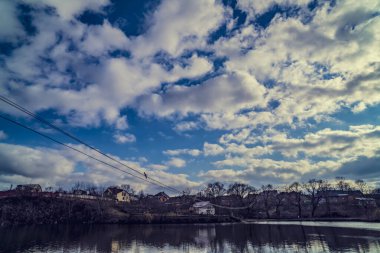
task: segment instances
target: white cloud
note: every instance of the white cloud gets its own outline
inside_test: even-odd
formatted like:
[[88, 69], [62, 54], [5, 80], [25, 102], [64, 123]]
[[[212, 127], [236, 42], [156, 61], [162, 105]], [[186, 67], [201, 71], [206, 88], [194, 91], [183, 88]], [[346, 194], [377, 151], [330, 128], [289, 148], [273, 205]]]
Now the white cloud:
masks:
[[[152, 62], [152, 58], [143, 59], [135, 58], [112, 57], [108, 54], [114, 50], [132, 50], [130, 39], [119, 29], [113, 26], [106, 20], [100, 25], [87, 25], [77, 21], [76, 16], [85, 10], [100, 11], [109, 1], [82, 1], [73, 4], [59, 3], [55, 1], [31, 1], [27, 2], [38, 7], [50, 5], [56, 8], [60, 17], [48, 13], [38, 8], [33, 10], [33, 24], [37, 31], [35, 36], [28, 37], [29, 42], [24, 44], [14, 50], [11, 56], [7, 57], [1, 83], [7, 96], [33, 111], [40, 111], [53, 108], [60, 115], [66, 116], [70, 124], [74, 126], [99, 126], [104, 123], [115, 126], [119, 131], [127, 128], [126, 118], [120, 115], [120, 110], [128, 106], [132, 106], [137, 97], [160, 88], [162, 82], [174, 82], [182, 78], [194, 78], [203, 75], [213, 69], [212, 63], [207, 59], [194, 54], [190, 57], [173, 63], [173, 68], [167, 69], [160, 65]], [[2, 109], [12, 113], [16, 112], [6, 109]]]
[[97, 57], [104, 55], [113, 50], [125, 50], [129, 41], [125, 34], [119, 29], [111, 26], [111, 24], [106, 20], [101, 26], [97, 25], [89, 26], [83, 39], [79, 45], [82, 47], [84, 52], [92, 56]]
[[196, 129], [200, 127], [199, 124], [199, 123], [192, 121], [182, 121], [184, 122], [180, 122], [175, 125], [174, 130], [180, 132], [188, 131]]
[[235, 73], [230, 73], [210, 79], [201, 84], [188, 87], [176, 85], [169, 88], [162, 94], [153, 94], [143, 97], [139, 104], [139, 110], [145, 114], [153, 114], [161, 116], [169, 116], [175, 113], [185, 116], [191, 113], [212, 113], [235, 112], [244, 109], [251, 108], [255, 106], [265, 106], [264, 87], [259, 84], [254, 77], [244, 73], [237, 72]]
[[3, 0], [5, 1], [0, 1], [0, 41], [15, 42], [17, 38], [22, 36], [26, 34], [25, 33], [21, 24], [17, 17], [18, 13], [17, 9], [17, 5], [16, 1], [8, 0]]
[[[253, 136], [255, 143], [249, 137], [242, 141], [240, 133], [235, 135], [228, 135], [220, 140], [222, 145], [205, 143], [205, 154], [212, 155], [224, 155], [223, 159], [217, 160], [213, 164], [220, 169], [203, 172], [199, 175], [212, 180], [219, 180], [225, 176], [232, 180], [254, 182], [260, 182], [260, 177], [267, 182], [288, 183], [295, 180], [304, 180], [315, 177], [320, 178], [332, 178], [346, 172], [351, 174], [360, 175], [364, 178], [368, 178], [371, 173], [375, 174], [376, 169], [373, 165], [378, 159], [380, 152], [380, 127], [373, 125], [350, 126], [348, 130], [334, 130], [327, 128], [307, 133], [301, 138], [289, 138], [287, 134], [270, 129], [257, 136]], [[284, 156], [283, 158], [264, 158], [274, 153], [278, 153]], [[363, 171], [355, 171], [354, 166], [358, 169]], [[363, 161], [361, 166], [359, 161]]]
[[271, 7], [275, 5], [286, 6], [293, 6], [304, 7], [311, 1], [309, 0], [295, 0], [297, 1], [291, 0], [292, 1], [286, 0], [257, 0], [253, 1], [247, 0], [238, 0], [237, 3], [238, 7], [249, 14], [249, 17], [252, 19], [259, 15], [265, 13], [263, 12], [269, 11]]
[[[56, 181], [63, 178], [73, 172], [75, 163], [58, 152], [57, 150], [45, 148], [32, 148], [24, 146], [2, 143], [0, 143], [0, 159], [2, 162], [0, 174], [6, 177], [12, 177], [17, 175], [21, 179], [29, 178], [31, 180], [35, 180], [39, 181], [46, 180]], [[21, 183], [19, 180], [17, 183]]]
[[171, 159], [166, 162], [166, 163], [168, 166], [180, 168], [186, 166], [186, 161], [182, 159], [178, 158], [171, 158]]
[[150, 164], [146, 167], [153, 169], [154, 170], [167, 170], [168, 168], [168, 166], [167, 165], [157, 164]]
[[[100, 186], [119, 185], [127, 183], [131, 185], [136, 191], [143, 190], [150, 193], [165, 190], [139, 180], [134, 177], [100, 163], [72, 150], [64, 148], [46, 148], [38, 147], [32, 148], [20, 145], [0, 143], [0, 156], [2, 163], [0, 173], [0, 188], [9, 187], [9, 184], [39, 183], [43, 186], [60, 186], [65, 188], [69, 188], [76, 182], [88, 182]], [[153, 165], [149, 168], [156, 168], [156, 171], [147, 171], [149, 177], [154, 178], [165, 184], [181, 190], [188, 187], [191, 188], [198, 187], [199, 183], [189, 180], [188, 175], [182, 174], [174, 174], [163, 171], [167, 168], [164, 166]], [[67, 144], [98, 159], [104, 161], [109, 162], [109, 160], [92, 150], [82, 145]], [[107, 154], [111, 157], [139, 171], [146, 171], [138, 162], [121, 159], [115, 155]], [[118, 166], [120, 169], [125, 170], [134, 174], [134, 172], [122, 166]], [[79, 165], [81, 170], [76, 170]], [[177, 160], [176, 164], [181, 164]], [[171, 191], [167, 193], [173, 194]]]
[[212, 144], [205, 142], [204, 145], [204, 152], [205, 156], [212, 156], [219, 155], [223, 153], [224, 153], [224, 148], [217, 144]]
[[114, 141], [117, 143], [121, 144], [130, 143], [136, 142], [136, 138], [133, 134], [125, 133], [117, 133], [112, 137], [114, 137]]
[[[351, 1], [340, 1], [333, 8], [327, 3], [321, 4], [314, 12], [314, 18], [309, 22], [302, 21], [303, 13], [298, 16], [289, 18], [275, 17], [269, 27], [264, 30], [256, 29], [251, 26], [245, 27], [231, 37], [219, 39], [215, 46], [215, 52], [221, 56], [229, 55], [226, 64], [227, 70], [234, 71], [238, 70], [246, 72], [254, 76], [261, 84], [274, 79], [274, 88], [267, 89], [268, 99], [279, 101], [279, 106], [274, 109], [268, 109], [256, 114], [269, 113], [273, 114], [273, 119], [264, 121], [263, 125], [293, 124], [303, 125], [306, 120], [311, 118], [320, 119], [338, 111], [347, 106], [352, 107], [354, 112], [379, 103], [380, 99], [377, 88], [380, 77], [378, 73], [380, 56], [377, 49], [380, 39], [375, 30], [380, 21], [380, 17], [372, 11], [380, 6], [376, 1], [361, 2]], [[218, 115], [207, 116], [208, 121], [215, 128], [219, 126], [228, 129], [249, 125], [249, 121], [255, 124], [256, 120], [249, 120], [254, 115], [233, 115], [229, 117], [241, 119], [240, 125], [232, 121], [228, 125], [225, 119]], [[251, 5], [257, 5], [256, 9], [263, 11], [275, 1], [262, 2], [257, 1]], [[240, 48], [248, 48], [243, 54]], [[287, 0], [279, 4], [290, 4]], [[263, 4], [267, 7], [259, 8]], [[297, 121], [293, 120], [297, 115]]]
[[150, 18], [149, 22], [150, 26], [146, 34], [141, 35], [131, 42], [131, 48], [133, 48], [133, 55], [140, 58], [150, 56], [160, 51], [167, 52], [174, 56], [178, 56], [186, 49], [196, 49], [207, 46], [205, 42], [209, 33], [217, 28], [224, 20], [224, 10], [221, 4], [214, 0], [201, 0], [196, 2], [192, 1], [168, 0], [162, 2], [158, 8]]
[[195, 156], [199, 156], [201, 153], [201, 151], [197, 149], [176, 149], [174, 150], [167, 150], [163, 151], [164, 154], [172, 156], [185, 155]]
[[[379, 36], [380, 17], [376, 11], [380, 8], [379, 1], [338, 1], [333, 5], [323, 1], [312, 11], [305, 10], [308, 0], [292, 1], [238, 1], [238, 7], [247, 12], [251, 21], [277, 4], [282, 6], [301, 5], [301, 11], [286, 17], [277, 14], [266, 29], [247, 23], [233, 29], [236, 23], [231, 18], [231, 11], [218, 1], [204, 0], [200, 2], [186, 1], [163, 1], [146, 19], [146, 31], [135, 37], [129, 37], [105, 20], [101, 25], [86, 25], [76, 18], [86, 10], [101, 12], [110, 1], [81, 1], [25, 0], [21, 2], [32, 4], [32, 23], [37, 33], [28, 37], [18, 19], [17, 3], [3, 0], [0, 4], [0, 37], [18, 46], [10, 55], [1, 56], [0, 85], [5, 95], [35, 112], [52, 109], [59, 117], [64, 116], [71, 126], [99, 126], [106, 124], [119, 131], [128, 129], [127, 117], [120, 112], [127, 108], [136, 109], [142, 116], [165, 117], [177, 124], [173, 127], [177, 132], [203, 128], [226, 130], [217, 144], [205, 143], [202, 151], [195, 151], [190, 147], [179, 150], [168, 150], [168, 155], [198, 155], [203, 152], [205, 156], [225, 156], [223, 160], [214, 162], [219, 167], [237, 166], [244, 167], [241, 171], [224, 170], [225, 175], [234, 175], [239, 178], [256, 173], [267, 180], [293, 179], [314, 172], [319, 175], [332, 170], [338, 170], [342, 164], [352, 163], [361, 157], [370, 158], [378, 154], [378, 126], [352, 126], [346, 130], [322, 129], [295, 137], [287, 133], [289, 128], [313, 127], [313, 120], [318, 123], [336, 120], [332, 117], [344, 108], [358, 114], [380, 103], [380, 65]], [[228, 24], [228, 35], [220, 38], [213, 44], [209, 44], [209, 35], [222, 24]], [[116, 131], [115, 141], [122, 143], [136, 141], [134, 136]], [[185, 167], [186, 161], [171, 161], [166, 165], [153, 165], [160, 173], [171, 163]], [[275, 153], [282, 155], [281, 161], [260, 159], [264, 155], [270, 156]], [[128, 53], [132, 57], [110, 56], [115, 49]], [[56, 9], [56, 15], [43, 11], [41, 7], [48, 5]], [[225, 60], [222, 67], [214, 68], [213, 62], [216, 58]], [[25, 175], [4, 175], [9, 179], [24, 180]], [[182, 79], [192, 79], [189, 85], [178, 85]], [[162, 54], [170, 67], [155, 58]], [[193, 186], [184, 174], [177, 178]], [[93, 179], [102, 182], [108, 181], [97, 174]], [[261, 136], [253, 131], [270, 128]], [[2, 111], [17, 114], [6, 107], [1, 107]], [[210, 52], [210, 54], [194, 53], [193, 50]], [[205, 175], [219, 176], [216, 171]], [[317, 162], [316, 157], [323, 158], [324, 162]], [[76, 173], [79, 178], [87, 173]]]
[[109, 0], [83, 0], [79, 1], [73, 0], [60, 1], [52, 0], [21, 0], [24, 2], [36, 6], [50, 6], [54, 7], [57, 13], [62, 19], [66, 20], [70, 20], [72, 19], [86, 10], [90, 10], [96, 12], [100, 12], [103, 7], [110, 3]]

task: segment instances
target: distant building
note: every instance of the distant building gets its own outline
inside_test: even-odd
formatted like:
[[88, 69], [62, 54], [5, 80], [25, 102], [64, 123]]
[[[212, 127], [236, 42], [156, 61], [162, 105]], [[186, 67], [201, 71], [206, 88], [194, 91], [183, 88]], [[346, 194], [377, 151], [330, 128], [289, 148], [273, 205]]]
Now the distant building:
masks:
[[42, 189], [40, 185], [38, 184], [27, 184], [23, 185], [16, 185], [18, 186], [14, 189], [17, 191], [19, 191], [27, 193], [38, 193], [42, 192]]
[[215, 215], [215, 209], [213, 205], [208, 201], [204, 201], [200, 202], [196, 202], [195, 205], [194, 203], [191, 209], [195, 212], [194, 213], [198, 214]]
[[109, 187], [105, 190], [104, 195], [107, 197], [112, 198], [118, 201], [119, 202], [128, 202], [128, 204], [131, 200], [130, 195], [124, 190], [118, 187]]
[[164, 192], [160, 192], [155, 195], [153, 196], [156, 198], [161, 202], [167, 202], [165, 201], [169, 200], [170, 197]]

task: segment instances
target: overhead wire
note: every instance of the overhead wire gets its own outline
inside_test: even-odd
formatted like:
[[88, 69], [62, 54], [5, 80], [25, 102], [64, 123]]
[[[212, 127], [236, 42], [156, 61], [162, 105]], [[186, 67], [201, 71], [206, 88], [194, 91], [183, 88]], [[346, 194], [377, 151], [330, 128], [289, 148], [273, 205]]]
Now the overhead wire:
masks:
[[[54, 129], [60, 132], [70, 138], [80, 143], [94, 151], [131, 170], [145, 177], [138, 176], [127, 171], [119, 168], [84, 152], [78, 149], [53, 138], [34, 129], [0, 114], [0, 118], [1, 118], [19, 126], [31, 131], [56, 143], [64, 146], [70, 149], [80, 153], [85, 156], [89, 158], [97, 161], [112, 168], [144, 181], [177, 193], [183, 193], [183, 192], [171, 186], [169, 186], [151, 177], [146, 177], [145, 172], [141, 172], [123, 163], [99, 150], [83, 141], [71, 134], [30, 111], [14, 102], [1, 95], [0, 96], [0, 100], [32, 117]], [[226, 206], [215, 204], [210, 202], [211, 205], [216, 207], [233, 210], [239, 210], [246, 209], [251, 207], [253, 203], [246, 206], [238, 207], [234, 207]], [[203, 200], [195, 196], [194, 200], [204, 201]]]
[[140, 177], [129, 172], [121, 169], [113, 165], [106, 162], [86, 153], [87, 152], [82, 151], [78, 149], [53, 138], [30, 127], [11, 119], [1, 114], [0, 113], [0, 118], [1, 118], [19, 126], [31, 131], [52, 141], [56, 143], [64, 146], [70, 149], [80, 153], [86, 156], [103, 164], [113, 168], [129, 175], [135, 177], [139, 179], [156, 185], [162, 187], [161, 185], [152, 182], [142, 177]]
[[152, 181], [160, 185], [165, 188], [170, 189], [170, 191], [175, 192], [182, 192], [178, 190], [159, 181], [149, 176], [144, 172], [140, 172], [140, 171], [110, 156], [98, 149], [83, 141], [77, 137], [70, 133], [53, 124], [36, 114], [28, 110], [20, 105], [1, 95], [0, 96], [0, 100], [17, 109], [48, 126], [70, 138], [74, 140], [96, 152], [121, 165], [143, 176], [147, 179], [149, 178]]

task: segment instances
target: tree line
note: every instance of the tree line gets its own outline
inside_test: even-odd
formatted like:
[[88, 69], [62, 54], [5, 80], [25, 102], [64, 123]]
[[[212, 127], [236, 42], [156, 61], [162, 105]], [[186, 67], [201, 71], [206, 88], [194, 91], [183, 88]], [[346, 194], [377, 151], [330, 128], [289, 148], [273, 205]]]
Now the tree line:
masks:
[[[289, 212], [293, 213], [293, 217], [315, 217], [318, 209], [323, 205], [325, 211], [323, 215], [327, 217], [337, 215], [337, 211], [331, 209], [337, 209], [337, 204], [341, 208], [351, 208], [353, 213], [355, 208], [353, 204], [348, 202], [358, 201], [356, 209], [360, 208], [368, 216], [370, 210], [376, 208], [374, 199], [368, 198], [371, 194], [380, 193], [380, 188], [375, 189], [363, 180], [350, 181], [342, 177], [338, 177], [332, 180], [311, 179], [305, 182], [294, 182], [288, 185], [276, 186], [269, 184], [263, 185], [259, 188], [243, 183], [233, 183], [226, 186], [221, 182], [216, 182], [208, 183], [206, 187], [197, 193], [198, 196], [207, 199], [221, 202], [222, 199], [228, 196], [236, 197], [237, 201], [229, 203], [232, 205], [243, 204], [247, 204], [247, 211], [256, 212], [264, 212], [266, 218], [281, 217], [281, 211]], [[332, 192], [337, 196], [343, 196], [354, 195], [354, 198], [344, 198], [347, 203], [337, 203], [343, 201], [332, 200]], [[351, 213], [346, 215], [352, 216]], [[341, 206], [345, 204], [346, 207]]]

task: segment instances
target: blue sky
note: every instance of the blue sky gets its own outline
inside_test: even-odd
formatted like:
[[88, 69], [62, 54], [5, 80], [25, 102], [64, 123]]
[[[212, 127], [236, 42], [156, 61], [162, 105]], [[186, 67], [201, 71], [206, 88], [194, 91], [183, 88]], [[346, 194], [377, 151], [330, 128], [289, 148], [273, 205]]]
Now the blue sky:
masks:
[[[339, 175], [353, 180], [361, 178], [379, 187], [380, 179], [380, 47], [380, 2], [375, 0], [357, 1], [257, 0], [215, 1], [210, 0], [122, 1], [95, 0], [83, 1], [28, 0], [10, 1], [0, 1], [0, 90], [1, 94], [67, 130], [83, 140], [133, 167], [177, 188], [198, 190], [208, 182], [217, 180], [227, 183], [239, 181], [257, 186], [268, 183], [281, 185], [313, 178], [332, 179]], [[31, 183], [67, 187], [78, 181], [107, 185], [129, 184], [138, 190], [153, 191], [157, 189], [83, 157], [23, 129], [0, 119], [0, 187], [6, 189], [12, 184]], [[79, 149], [91, 153], [88, 149], [32, 120], [2, 102], [0, 109], [2, 113]]]

